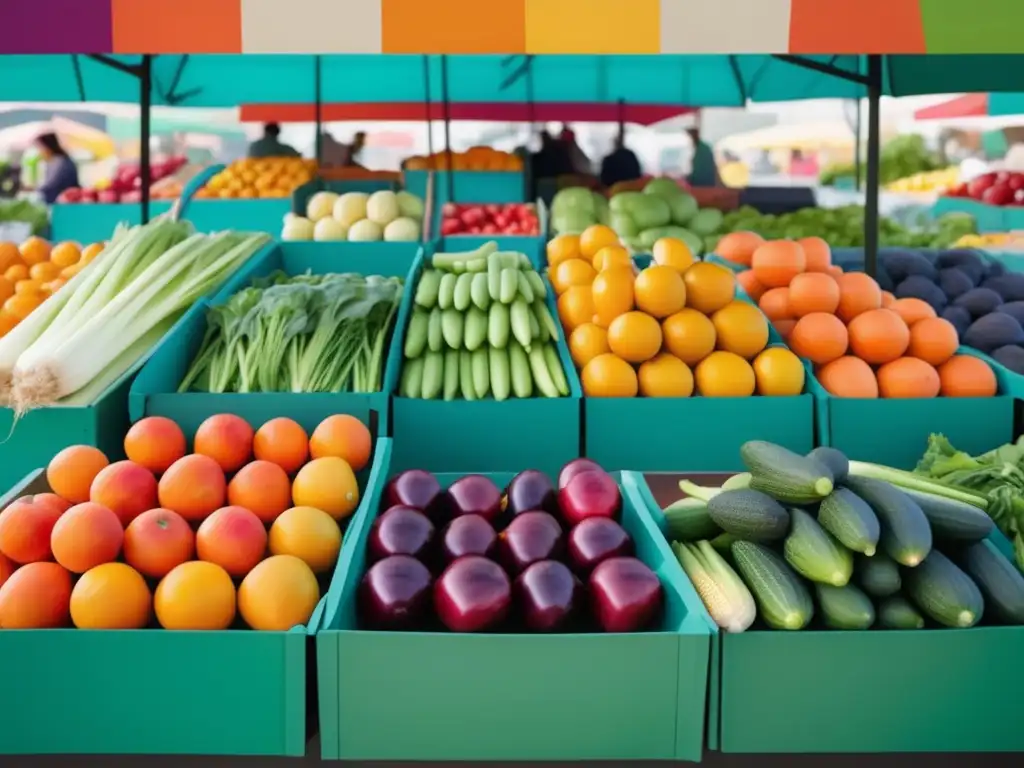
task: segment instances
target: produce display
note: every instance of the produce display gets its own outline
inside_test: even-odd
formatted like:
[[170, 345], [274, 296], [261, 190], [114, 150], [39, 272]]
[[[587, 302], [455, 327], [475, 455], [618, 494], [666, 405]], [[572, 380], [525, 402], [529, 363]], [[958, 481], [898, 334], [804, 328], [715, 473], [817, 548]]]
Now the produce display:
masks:
[[307, 204], [307, 216], [301, 217], [290, 213], [285, 216], [281, 239], [288, 241], [314, 240], [318, 241], [395, 242], [416, 242], [420, 240], [424, 211], [423, 200], [406, 191], [394, 192], [383, 190], [370, 194], [359, 192], [349, 192], [340, 195], [329, 191], [321, 191], [312, 196]]
[[1019, 232], [1008, 232], [1004, 233], [985, 233], [965, 235], [957, 240], [951, 247], [955, 248], [983, 249], [998, 250], [1019, 250], [1024, 249], [1024, 238]]
[[941, 192], [956, 186], [960, 183], [959, 167], [955, 166], [939, 170], [918, 172], [891, 182], [885, 185], [886, 190], [894, 192]]
[[317, 162], [312, 159], [280, 157], [276, 158], [245, 158], [234, 161], [208, 181], [195, 195], [200, 199], [242, 199], [290, 197], [294, 190], [312, 179], [317, 169]]
[[[831, 250], [822, 238], [766, 241], [753, 232], [733, 233], [719, 243], [719, 256], [749, 269], [738, 274], [737, 281], [760, 308], [796, 354], [814, 364], [817, 381], [834, 397], [872, 398], [990, 397], [997, 393], [997, 379], [989, 364], [977, 357], [958, 353], [961, 325], [966, 343], [974, 347], [980, 337], [990, 344], [998, 339], [980, 334], [990, 324], [1013, 324], [1021, 334], [1014, 341], [1024, 341], [1024, 331], [1012, 316], [985, 322], [981, 330], [970, 324], [970, 306], [980, 318], [981, 306], [973, 304], [973, 291], [964, 290], [962, 303], [946, 308], [946, 296], [934, 281], [941, 270], [970, 282], [957, 265], [967, 265], [976, 283], [988, 272], [974, 252], [946, 251], [934, 262], [912, 251], [884, 255], [878, 281], [861, 272], [845, 272], [831, 263]], [[930, 270], [931, 280], [916, 273]], [[981, 289], [986, 293], [999, 298], [993, 289]], [[895, 286], [895, 293], [882, 289]]]
[[1015, 171], [988, 172], [967, 182], [960, 183], [946, 190], [945, 195], [949, 197], [959, 197], [973, 200], [996, 206], [1017, 206], [1024, 205], [1024, 173]]
[[461, 171], [523, 171], [523, 160], [516, 154], [497, 150], [484, 146], [476, 146], [462, 152], [454, 152], [440, 151], [428, 156], [411, 156], [403, 164], [404, 169], [410, 171], [422, 171], [429, 170], [442, 171], [446, 170]]
[[414, 293], [414, 305], [406, 331], [399, 393], [406, 398], [465, 400], [569, 396], [570, 391], [556, 345], [559, 330], [546, 304], [547, 286], [524, 253], [498, 251], [497, 242], [489, 241], [473, 252], [435, 253], [420, 277]]
[[440, 232], [441, 236], [455, 236], [459, 235], [486, 236], [500, 235], [511, 236], [537, 236], [541, 233], [535, 205], [531, 203], [485, 204], [469, 204], [447, 203], [442, 208], [442, 215]]
[[381, 513], [373, 522], [367, 545], [367, 568], [357, 593], [360, 626], [369, 629], [468, 632], [638, 632], [649, 628], [660, 618], [664, 597], [659, 577], [634, 554], [634, 541], [618, 522], [623, 501], [616, 481], [593, 461], [581, 459], [568, 463], [559, 473], [557, 489], [546, 475], [534, 469], [520, 472], [503, 491], [485, 475], [465, 475], [443, 490], [436, 476], [421, 470], [408, 470], [391, 479], [384, 490]]
[[0, 390], [4, 402], [21, 414], [33, 408], [60, 403], [66, 405], [91, 405], [108, 387], [134, 365], [195, 302], [215, 289], [270, 240], [267, 235], [226, 232], [211, 235], [193, 234], [191, 224], [160, 218], [145, 225], [129, 228], [119, 227], [108, 245], [63, 286], [0, 339]]
[[403, 286], [401, 278], [367, 277], [358, 274], [288, 275], [279, 271], [259, 280], [208, 311], [207, 333], [178, 391], [233, 392], [380, 392], [391, 329], [401, 301]]
[[328, 579], [339, 554], [343, 525], [359, 504], [360, 490], [354, 473], [370, 462], [370, 431], [353, 416], [328, 416], [309, 437], [299, 424], [287, 418], [274, 418], [256, 429], [236, 415], [222, 414], [209, 417], [198, 428], [189, 454], [184, 433], [174, 421], [161, 417], [148, 417], [132, 425], [123, 442], [127, 460], [112, 462], [97, 448], [81, 445], [70, 446], [53, 457], [45, 471], [47, 491], [17, 498], [0, 513], [0, 629], [39, 629], [72, 626], [83, 629], [117, 629], [222, 630], [234, 627], [281, 631], [307, 623], [321, 596], [321, 579]]
[[653, 261], [650, 267], [637, 271], [627, 250], [619, 244], [618, 234], [605, 225], [593, 225], [579, 235], [560, 235], [547, 244], [548, 276], [558, 296], [558, 313], [566, 333], [572, 358], [579, 369], [585, 397], [686, 397], [695, 394], [711, 397], [744, 397], [756, 394], [785, 396], [803, 393], [805, 369], [798, 358], [783, 346], [769, 346], [769, 322], [757, 306], [736, 295], [736, 276], [723, 266], [697, 260], [686, 242], [668, 236], [653, 242]]
[[980, 623], [1024, 625], [1024, 576], [988, 539], [994, 524], [972, 496], [894, 469], [852, 461], [834, 448], [817, 448], [805, 457], [768, 442], [752, 441], [741, 446], [741, 457], [749, 472], [730, 477], [719, 487], [701, 487], [685, 479], [678, 484], [687, 497], [664, 509], [667, 532], [679, 560], [716, 624], [730, 633], [754, 628], [791, 631], [821, 627], [834, 630], [968, 628]]
[[41, 204], [26, 200], [8, 200], [0, 199], [0, 226], [9, 223], [16, 223], [23, 222], [30, 225], [32, 235], [40, 235], [49, 225], [49, 216], [47, 208]]
[[[942, 170], [945, 164], [943, 160], [937, 153], [930, 150], [921, 135], [909, 134], [896, 137], [886, 142], [881, 148], [879, 162], [879, 180], [882, 185], [888, 184], [915, 174]], [[819, 178], [821, 185], [832, 185], [838, 177], [855, 177], [857, 171], [853, 162], [831, 165], [823, 170]], [[866, 166], [862, 162], [862, 172]]]
[[[138, 203], [141, 199], [142, 182], [140, 165], [136, 161], [120, 164], [111, 178], [100, 181], [93, 186], [84, 188], [74, 187], [67, 189], [58, 196], [57, 202], [67, 204], [102, 203], [110, 204], [119, 203]], [[162, 161], [155, 161], [150, 164], [151, 185], [173, 176], [187, 164], [187, 158], [183, 156], [174, 156]]]

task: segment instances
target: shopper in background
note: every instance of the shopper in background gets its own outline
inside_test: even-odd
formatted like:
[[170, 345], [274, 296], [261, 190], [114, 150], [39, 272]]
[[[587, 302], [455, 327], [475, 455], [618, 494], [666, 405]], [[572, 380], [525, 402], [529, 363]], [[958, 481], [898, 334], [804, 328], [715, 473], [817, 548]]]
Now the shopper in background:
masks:
[[720, 185], [718, 171], [712, 148], [700, 139], [700, 129], [692, 128], [687, 131], [693, 146], [691, 172], [687, 179], [688, 183], [693, 187], [714, 187]]
[[281, 130], [280, 125], [276, 123], [266, 123], [264, 127], [264, 133], [263, 137], [251, 143], [248, 152], [249, 158], [294, 157], [300, 157], [299, 153], [292, 147], [281, 142], [279, 138]]
[[579, 145], [577, 141], [575, 132], [566, 124], [561, 132], [559, 140], [565, 147], [571, 166], [571, 173], [583, 175], [588, 175], [592, 174], [593, 170], [591, 162], [589, 158]]
[[55, 133], [46, 133], [41, 135], [34, 141], [45, 164], [45, 178], [38, 190], [44, 202], [48, 204], [53, 204], [61, 193], [70, 188], [79, 187], [79, 180], [76, 165], [62, 146]]
[[359, 131], [355, 133], [351, 143], [346, 146], [346, 153], [343, 164], [350, 167], [360, 165], [360, 157], [363, 149], [366, 143], [366, 132]]
[[624, 128], [620, 128], [615, 140], [614, 149], [602, 162], [600, 174], [600, 179], [603, 186], [610, 187], [618, 182], [631, 181], [642, 177], [642, 171], [640, 163], [635, 153], [625, 146]]
[[531, 157], [532, 176], [534, 180], [553, 178], [574, 173], [568, 147], [565, 142], [555, 138], [546, 130], [542, 130], [540, 134], [541, 148]]

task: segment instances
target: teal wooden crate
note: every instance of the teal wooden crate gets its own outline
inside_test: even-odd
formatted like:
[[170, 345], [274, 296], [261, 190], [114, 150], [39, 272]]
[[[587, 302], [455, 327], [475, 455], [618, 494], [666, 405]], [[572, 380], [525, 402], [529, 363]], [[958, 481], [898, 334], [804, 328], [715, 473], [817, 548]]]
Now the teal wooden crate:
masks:
[[986, 204], [965, 198], [940, 196], [933, 205], [931, 212], [933, 217], [938, 217], [948, 213], [963, 213], [974, 217], [978, 232], [1006, 232], [1005, 208]]
[[[325, 621], [316, 638], [322, 758], [352, 760], [681, 760], [700, 761], [702, 752], [710, 633], [697, 595], [681, 575], [670, 550], [629, 489], [623, 489], [623, 524], [637, 543], [638, 556], [658, 573], [666, 592], [665, 618], [657, 631], [628, 634], [458, 634], [423, 632], [377, 632], [358, 629], [354, 602], [357, 587], [365, 569], [366, 540], [380, 503], [362, 508], [346, 540], [353, 543], [330, 588]], [[498, 485], [508, 484], [512, 473], [488, 474]], [[449, 485], [458, 475], [438, 475], [443, 486]]]
[[[122, 222], [132, 225], [141, 224], [141, 206], [137, 204], [54, 204], [51, 209], [51, 240], [55, 242], [70, 240], [85, 244], [109, 240], [118, 224]], [[167, 201], [153, 201], [150, 205], [150, 216], [154, 217], [170, 210], [171, 203]]]
[[[132, 421], [151, 415], [163, 415], [196, 427], [205, 417], [218, 413], [236, 413], [256, 426], [281, 413], [283, 408], [295, 410], [314, 426], [325, 416], [343, 412], [366, 413], [372, 410], [379, 414], [378, 435], [388, 435], [389, 393], [397, 382], [397, 369], [393, 370], [390, 360], [385, 365], [383, 390], [376, 393], [247, 393], [215, 394], [177, 391], [201, 345], [207, 326], [207, 313], [210, 307], [222, 304], [254, 279], [281, 269], [292, 275], [303, 273], [354, 272], [366, 275], [379, 274], [386, 277], [407, 276], [408, 269], [403, 270], [404, 259], [381, 260], [374, 255], [371, 243], [367, 249], [337, 248], [337, 244], [283, 243], [272, 247], [240, 269], [208, 302], [202, 302], [191, 311], [187, 321], [180, 324], [159, 343], [131, 387], [129, 409]], [[394, 322], [397, 329], [404, 320], [401, 309]]]
[[[448, 202], [463, 203], [499, 204], [527, 202], [526, 178], [522, 172], [496, 171], [458, 171], [450, 172], [404, 171], [405, 189], [425, 200], [427, 196], [428, 181], [430, 173], [434, 174], [433, 191], [433, 210], [431, 232], [439, 232], [443, 205]], [[451, 189], [449, 189], [449, 176], [451, 180]]]
[[[417, 468], [433, 471], [498, 472], [521, 467], [532, 467], [554, 475], [565, 463], [580, 456], [581, 393], [563, 333], [555, 341], [571, 390], [569, 397], [495, 400], [491, 398], [469, 402], [402, 398], [397, 392], [398, 379], [404, 360], [402, 352], [415, 289], [424, 265], [422, 256], [411, 270], [387, 366], [392, 387], [392, 435], [395, 439], [393, 466], [398, 470]], [[557, 318], [553, 291], [548, 283], [548, 307]]]

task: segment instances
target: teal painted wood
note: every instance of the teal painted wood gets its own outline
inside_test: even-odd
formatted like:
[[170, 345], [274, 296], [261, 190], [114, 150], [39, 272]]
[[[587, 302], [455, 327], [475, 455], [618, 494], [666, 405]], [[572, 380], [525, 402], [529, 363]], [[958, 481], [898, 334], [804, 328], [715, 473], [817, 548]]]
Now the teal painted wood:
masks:
[[963, 213], [971, 215], [975, 220], [978, 232], [1008, 232], [1005, 211], [1010, 209], [998, 206], [994, 206], [963, 198], [940, 196], [933, 205], [931, 212], [933, 217], [938, 217], [947, 213]]
[[[703, 618], [693, 614], [692, 590], [680, 582], [671, 554], [651, 522], [637, 511], [635, 500], [626, 489], [622, 522], [637, 542], [638, 555], [660, 575], [666, 592], [666, 612], [659, 631], [621, 635], [589, 634], [551, 635], [395, 633], [358, 630], [353, 597], [365, 569], [365, 544], [376, 507], [351, 528], [344, 575], [332, 583], [329, 602], [337, 606], [317, 635], [322, 755], [325, 759], [435, 760], [518, 760], [700, 759], [710, 633]], [[489, 475], [502, 486], [512, 478], [511, 473]], [[444, 487], [459, 475], [439, 475]], [[394, 737], [394, 723], [402, 723], [401, 738]]]

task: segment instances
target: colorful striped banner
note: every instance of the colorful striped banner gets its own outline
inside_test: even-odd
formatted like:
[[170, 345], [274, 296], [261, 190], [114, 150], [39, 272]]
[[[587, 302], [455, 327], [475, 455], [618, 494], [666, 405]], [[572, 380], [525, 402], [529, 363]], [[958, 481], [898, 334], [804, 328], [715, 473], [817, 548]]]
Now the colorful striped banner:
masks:
[[768, 53], [825, 54], [1024, 53], [1024, 2], [1020, 0], [693, 0], [365, 0], [0, 0], [0, 54], [49, 53], [260, 53], [545, 54]]

